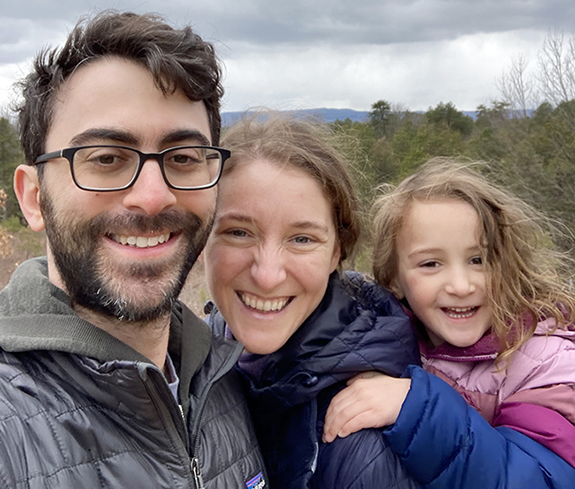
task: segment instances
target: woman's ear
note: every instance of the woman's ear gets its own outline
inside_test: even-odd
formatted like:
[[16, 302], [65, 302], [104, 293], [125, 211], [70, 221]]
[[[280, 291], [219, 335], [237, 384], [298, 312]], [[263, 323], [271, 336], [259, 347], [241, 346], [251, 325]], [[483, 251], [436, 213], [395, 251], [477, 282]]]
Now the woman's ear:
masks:
[[333, 255], [332, 256], [330, 266], [330, 273], [336, 270], [337, 266], [338, 267], [341, 255], [341, 249], [339, 243], [336, 243], [334, 247]]
[[28, 165], [20, 165], [15, 169], [14, 182], [14, 189], [21, 209], [31, 229], [35, 231], [42, 231], [44, 228], [44, 221], [40, 209], [40, 186], [36, 167]]

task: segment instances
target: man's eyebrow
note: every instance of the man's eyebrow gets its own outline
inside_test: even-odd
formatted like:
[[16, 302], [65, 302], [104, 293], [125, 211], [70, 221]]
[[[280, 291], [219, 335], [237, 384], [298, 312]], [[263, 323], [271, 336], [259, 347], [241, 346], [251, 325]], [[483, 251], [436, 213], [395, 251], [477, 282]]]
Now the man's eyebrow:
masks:
[[[70, 146], [78, 146], [101, 143], [103, 141], [109, 141], [130, 146], [137, 147], [141, 140], [129, 132], [117, 129], [107, 128], [92, 128], [74, 136], [70, 142]], [[160, 144], [163, 148], [175, 144], [181, 144], [210, 145], [210, 139], [200, 131], [187, 129], [180, 129], [166, 133], [161, 139]]]
[[181, 129], [179, 130], [172, 131], [164, 135], [161, 141], [161, 145], [164, 147], [167, 147], [172, 144], [190, 143], [198, 145], [202, 145], [207, 146], [211, 145], [211, 142], [207, 136], [198, 130]]
[[129, 145], [132, 146], [137, 146], [139, 140], [132, 134], [126, 131], [116, 129], [104, 128], [93, 128], [85, 131], [74, 136], [70, 141], [70, 146], [79, 146], [98, 143], [102, 142], [103, 140], [112, 141], [116, 143]]

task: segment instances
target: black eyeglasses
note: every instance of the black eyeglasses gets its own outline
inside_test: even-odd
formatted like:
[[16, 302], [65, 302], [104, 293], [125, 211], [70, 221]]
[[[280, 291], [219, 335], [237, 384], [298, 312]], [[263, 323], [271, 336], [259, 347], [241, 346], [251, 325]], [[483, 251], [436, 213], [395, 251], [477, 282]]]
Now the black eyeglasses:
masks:
[[231, 155], [230, 151], [222, 148], [207, 146], [181, 146], [167, 149], [158, 153], [143, 153], [133, 148], [113, 145], [93, 145], [68, 148], [44, 154], [37, 158], [33, 164], [41, 164], [53, 159], [62, 157], [68, 160], [74, 182], [81, 190], [102, 192], [124, 190], [134, 185], [146, 161], [152, 158], [158, 162], [165, 182], [170, 188], [177, 190], [198, 190], [213, 187], [218, 181], [221, 175], [224, 163]]

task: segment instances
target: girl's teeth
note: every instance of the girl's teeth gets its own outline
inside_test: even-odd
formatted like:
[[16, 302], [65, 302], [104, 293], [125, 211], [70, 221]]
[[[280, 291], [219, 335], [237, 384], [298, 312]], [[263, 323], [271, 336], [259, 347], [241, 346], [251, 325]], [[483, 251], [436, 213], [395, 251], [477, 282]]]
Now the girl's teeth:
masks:
[[477, 308], [473, 307], [471, 308], [445, 308], [445, 313], [450, 317], [455, 319], [459, 319], [471, 317], [475, 312]]

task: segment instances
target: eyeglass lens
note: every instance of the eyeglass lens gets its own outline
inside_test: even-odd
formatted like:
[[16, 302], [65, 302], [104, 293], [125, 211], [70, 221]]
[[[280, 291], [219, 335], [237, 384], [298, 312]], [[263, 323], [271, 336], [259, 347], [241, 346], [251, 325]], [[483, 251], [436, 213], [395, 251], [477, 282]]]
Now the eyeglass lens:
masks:
[[[81, 149], [76, 152], [73, 159], [73, 168], [75, 179], [80, 186], [95, 189], [112, 189], [125, 187], [132, 182], [138, 170], [140, 159], [140, 154], [127, 148], [95, 146]], [[221, 163], [221, 155], [217, 150], [197, 147], [180, 147], [169, 151], [163, 154], [164, 172], [167, 181], [176, 188], [195, 188], [209, 185], [217, 178]]]

